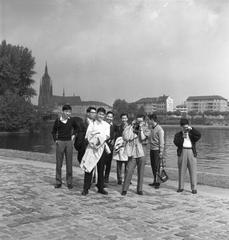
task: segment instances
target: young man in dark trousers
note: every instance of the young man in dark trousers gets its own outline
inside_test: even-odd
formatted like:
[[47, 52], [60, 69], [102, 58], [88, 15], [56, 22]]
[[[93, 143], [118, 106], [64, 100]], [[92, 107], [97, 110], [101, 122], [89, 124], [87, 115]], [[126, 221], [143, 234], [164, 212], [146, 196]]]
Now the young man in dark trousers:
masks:
[[53, 138], [56, 144], [56, 181], [55, 188], [60, 188], [62, 185], [62, 177], [61, 177], [63, 161], [64, 156], [65, 154], [66, 166], [66, 178], [67, 186], [70, 190], [71, 189], [73, 188], [72, 181], [72, 166], [73, 148], [73, 144], [75, 137], [76, 132], [78, 127], [76, 123], [71, 117], [72, 109], [70, 105], [67, 104], [62, 107], [62, 112], [61, 116], [57, 118], [53, 126], [52, 133]]
[[109, 178], [111, 167], [112, 160], [113, 154], [114, 142], [115, 142], [117, 127], [113, 122], [114, 114], [112, 111], [108, 111], [106, 115], [106, 120], [108, 124], [109, 122], [110, 128], [110, 137], [107, 141], [108, 146], [109, 146], [111, 152], [109, 153], [104, 153], [106, 154], [105, 159], [106, 157], [105, 164], [105, 172], [104, 181], [105, 183], [109, 183]]
[[[108, 194], [108, 192], [104, 190], [104, 166], [106, 158], [105, 157], [106, 151], [105, 147], [105, 143], [110, 137], [110, 125], [106, 122], [104, 120], [106, 114], [106, 110], [102, 107], [101, 107], [97, 109], [97, 119], [89, 124], [85, 137], [85, 138], [88, 142], [88, 145], [84, 156], [82, 160], [82, 162], [87, 161], [87, 158], [91, 159], [92, 158], [97, 159], [97, 168], [98, 178], [97, 183], [96, 185], [98, 189], [98, 193], [106, 195]], [[84, 181], [83, 190], [81, 194], [85, 196], [86, 195], [87, 195], [91, 186], [93, 171], [92, 169], [90, 172], [85, 171], [84, 177]], [[92, 141], [93, 137], [91, 136], [98, 136], [96, 146], [93, 140], [93, 143]], [[87, 151], [91, 153], [87, 155]], [[101, 142], [102, 140], [103, 138], [103, 142]]]
[[187, 169], [188, 167], [190, 177], [191, 189], [192, 194], [196, 194], [197, 192], [197, 159], [196, 142], [201, 138], [201, 134], [194, 128], [189, 125], [189, 123], [188, 119], [184, 118], [183, 117], [180, 121], [181, 131], [175, 134], [174, 140], [174, 144], [177, 146], [178, 164], [179, 177], [178, 184], [178, 188], [177, 192], [183, 192], [184, 188], [184, 180]]
[[154, 179], [153, 183], [148, 184], [156, 189], [159, 189], [160, 185], [159, 178], [158, 180], [157, 173], [159, 172], [161, 161], [163, 156], [164, 148], [164, 131], [160, 125], [158, 123], [157, 115], [155, 114], [151, 114], [149, 117], [151, 124], [149, 140], [150, 142], [150, 154], [151, 166], [153, 174]]

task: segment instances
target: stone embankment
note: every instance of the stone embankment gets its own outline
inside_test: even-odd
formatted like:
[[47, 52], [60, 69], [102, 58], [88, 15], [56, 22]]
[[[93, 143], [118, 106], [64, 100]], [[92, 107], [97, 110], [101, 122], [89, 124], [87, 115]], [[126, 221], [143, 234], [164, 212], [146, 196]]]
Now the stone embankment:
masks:
[[[152, 180], [150, 173], [146, 174], [144, 185], [144, 196], [136, 195], [136, 177], [132, 180], [132, 184], [126, 196], [120, 196], [121, 186], [116, 184], [116, 175], [114, 170], [111, 174], [111, 178], [107, 188], [109, 194], [105, 196], [97, 193], [97, 188], [93, 185], [87, 196], [82, 196], [83, 172], [79, 167], [74, 166], [74, 187], [71, 191], [64, 185], [59, 189], [54, 189], [55, 164], [53, 164], [54, 156], [50, 156], [49, 163], [45, 157], [35, 162], [36, 154], [31, 154], [27, 159], [19, 158], [20, 153], [16, 156], [0, 156], [0, 162], [1, 166], [0, 171], [0, 240], [13, 239], [47, 239], [51, 240], [60, 239], [87, 239], [95, 240], [99, 239], [118, 240], [130, 239], [134, 240], [169, 239], [183, 239], [187, 240], [196, 239], [216, 239], [227, 240], [229, 235], [229, 189], [202, 185], [198, 185], [198, 194], [191, 194], [189, 183], [185, 183], [185, 191], [181, 193], [176, 193], [177, 182], [170, 180], [162, 185], [160, 189], [156, 190], [148, 185]], [[63, 169], [63, 177], [65, 180], [65, 169]]]

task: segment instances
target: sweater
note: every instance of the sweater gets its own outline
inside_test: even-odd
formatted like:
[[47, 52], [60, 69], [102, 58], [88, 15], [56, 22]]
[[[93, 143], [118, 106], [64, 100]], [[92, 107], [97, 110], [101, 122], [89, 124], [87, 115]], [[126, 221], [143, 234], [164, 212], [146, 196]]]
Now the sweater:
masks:
[[52, 134], [54, 141], [59, 140], [63, 141], [67, 141], [71, 140], [71, 136], [76, 134], [78, 127], [78, 126], [73, 118], [68, 119], [66, 123], [62, 123], [64, 122], [60, 121], [60, 118], [57, 118], [54, 123], [52, 131]]
[[156, 126], [151, 129], [151, 133], [149, 138], [150, 142], [150, 149], [153, 150], [159, 150], [159, 152], [163, 153], [164, 149], [164, 131], [160, 125], [158, 123]]

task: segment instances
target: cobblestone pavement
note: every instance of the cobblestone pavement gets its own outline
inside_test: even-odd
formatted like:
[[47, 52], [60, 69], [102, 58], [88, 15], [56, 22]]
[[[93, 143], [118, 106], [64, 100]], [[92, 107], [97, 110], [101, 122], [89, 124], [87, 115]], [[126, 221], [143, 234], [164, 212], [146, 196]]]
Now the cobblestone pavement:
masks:
[[0, 189], [0, 240], [13, 239], [75, 239], [79, 240], [88, 239], [95, 240], [99, 239], [118, 240], [133, 239], [140, 240], [163, 239], [183, 239], [187, 240], [196, 239], [229, 239], [229, 189], [223, 189], [198, 185], [198, 195], [191, 194], [189, 183], [185, 186], [187, 190], [182, 193], [176, 193], [176, 182], [168, 181], [158, 191], [148, 185], [150, 178], [145, 178], [144, 195], [140, 196], [136, 194], [136, 178], [132, 179], [132, 184], [126, 196], [120, 196], [121, 186], [115, 184], [115, 173], [111, 173], [110, 183], [107, 189], [109, 193], [106, 197], [98, 193], [94, 185], [87, 196], [81, 196], [83, 180], [83, 172], [78, 168], [74, 167], [74, 186], [73, 190], [68, 190], [64, 184], [61, 189], [53, 189], [54, 182], [55, 164], [19, 159], [0, 157], [0, 178], [1, 182]]

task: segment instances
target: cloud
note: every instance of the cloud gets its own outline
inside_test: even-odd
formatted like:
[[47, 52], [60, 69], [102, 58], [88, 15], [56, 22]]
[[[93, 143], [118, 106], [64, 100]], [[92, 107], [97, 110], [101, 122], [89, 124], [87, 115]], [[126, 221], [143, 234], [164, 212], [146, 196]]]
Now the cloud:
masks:
[[[170, 94], [178, 103], [183, 100], [189, 95], [202, 94], [219, 94], [227, 97], [226, 91], [228, 74], [229, 38], [229, 5], [227, 1], [198, 1], [194, 0], [178, 1], [158, 0], [152, 1], [140, 0], [110, 1], [100, 0], [96, 1], [74, 0], [33, 1], [25, 0], [15, 1], [5, 1], [4, 9], [4, 34], [8, 42], [26, 45], [32, 50], [36, 60], [37, 82], [35, 86], [38, 89], [40, 79], [43, 73], [45, 61], [47, 60], [56, 93], [61, 94], [64, 86], [67, 94], [79, 94], [84, 99], [92, 99], [101, 100], [111, 103], [117, 98], [126, 98], [129, 102], [145, 96], [157, 96], [161, 94]], [[217, 82], [221, 83], [222, 87]]]

